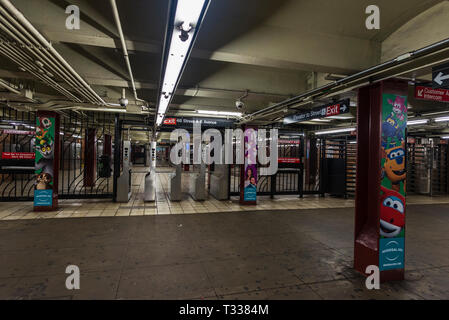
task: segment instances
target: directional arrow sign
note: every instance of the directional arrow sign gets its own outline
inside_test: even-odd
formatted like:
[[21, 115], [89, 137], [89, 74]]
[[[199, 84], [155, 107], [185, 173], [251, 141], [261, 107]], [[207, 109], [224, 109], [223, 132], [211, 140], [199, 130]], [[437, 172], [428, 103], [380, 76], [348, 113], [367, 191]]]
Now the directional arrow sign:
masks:
[[435, 78], [434, 81], [435, 82], [440, 86], [442, 86], [445, 80], [449, 80], [449, 74], [445, 75], [443, 72], [439, 72]]
[[314, 119], [318, 119], [323, 118], [334, 116], [350, 112], [350, 99], [346, 99], [341, 101], [334, 103], [329, 104], [308, 110], [301, 113], [290, 116], [284, 119], [284, 124], [289, 124], [307, 121]]
[[444, 64], [446, 65], [441, 65], [437, 67], [433, 68], [433, 88], [445, 88], [449, 89], [449, 64]]

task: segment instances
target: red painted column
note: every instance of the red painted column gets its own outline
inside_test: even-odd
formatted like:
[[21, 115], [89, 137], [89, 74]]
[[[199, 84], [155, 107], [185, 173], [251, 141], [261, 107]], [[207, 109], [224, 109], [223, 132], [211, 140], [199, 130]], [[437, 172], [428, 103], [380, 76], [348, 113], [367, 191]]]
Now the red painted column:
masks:
[[60, 116], [56, 112], [44, 111], [38, 111], [36, 118], [35, 157], [35, 165], [36, 181], [34, 193], [34, 211], [53, 211], [58, 209], [58, 188], [59, 170], [60, 148]]
[[358, 96], [357, 131], [357, 179], [356, 190], [354, 268], [364, 275], [368, 265], [379, 266], [381, 282], [404, 279], [405, 233], [405, 181], [406, 155], [407, 95], [408, 83], [400, 80], [388, 80], [359, 89]]
[[96, 143], [97, 145], [96, 136], [97, 131], [96, 128], [87, 128], [85, 134], [85, 144], [84, 153], [85, 151], [84, 158], [85, 163], [84, 174], [84, 186], [91, 187], [95, 186], [96, 176]]

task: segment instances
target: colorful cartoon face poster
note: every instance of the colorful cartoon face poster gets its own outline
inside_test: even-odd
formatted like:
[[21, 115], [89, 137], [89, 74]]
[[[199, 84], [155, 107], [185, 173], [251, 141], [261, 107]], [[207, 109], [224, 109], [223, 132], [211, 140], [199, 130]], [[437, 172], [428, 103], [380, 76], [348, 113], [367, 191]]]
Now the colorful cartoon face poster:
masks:
[[53, 182], [54, 173], [53, 169], [54, 157], [55, 125], [55, 119], [46, 117], [37, 117], [36, 122], [35, 156], [35, 167], [36, 181], [34, 195], [34, 206], [40, 206], [51, 207], [53, 198]]
[[379, 269], [382, 270], [404, 269], [405, 216], [406, 198], [406, 138], [407, 116], [407, 97], [391, 94], [383, 94], [382, 121], [382, 153], [381, 166], [382, 172], [380, 206], [380, 230], [379, 253]]
[[244, 169], [245, 167], [244, 178], [244, 201], [253, 202], [257, 201], [257, 167], [256, 163], [257, 159], [257, 136], [251, 133], [257, 134], [253, 131], [249, 130], [250, 131], [249, 135], [245, 134], [245, 162]]

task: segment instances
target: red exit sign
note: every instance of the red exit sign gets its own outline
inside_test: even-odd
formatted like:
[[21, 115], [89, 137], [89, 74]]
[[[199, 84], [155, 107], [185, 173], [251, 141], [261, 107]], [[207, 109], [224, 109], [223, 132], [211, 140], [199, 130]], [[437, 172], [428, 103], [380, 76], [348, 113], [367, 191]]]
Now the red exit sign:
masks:
[[176, 125], [177, 121], [176, 122], [176, 118], [168, 118], [164, 120], [163, 124], [166, 125]]
[[340, 114], [340, 104], [335, 104], [337, 105], [328, 106], [326, 109], [326, 117], [328, 117], [338, 115]]

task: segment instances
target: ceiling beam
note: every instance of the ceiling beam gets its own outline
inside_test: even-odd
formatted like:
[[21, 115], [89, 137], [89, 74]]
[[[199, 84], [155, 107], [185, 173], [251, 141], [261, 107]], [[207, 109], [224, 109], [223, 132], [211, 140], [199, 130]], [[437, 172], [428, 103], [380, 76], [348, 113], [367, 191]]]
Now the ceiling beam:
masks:
[[[332, 36], [302, 35], [296, 38], [294, 34], [286, 34], [278, 30], [271, 30], [247, 35], [225, 46], [224, 50], [211, 51], [198, 49], [193, 49], [191, 57], [199, 59], [205, 59], [214, 61], [250, 65], [255, 66], [297, 71], [312, 71], [348, 74], [354, 72], [361, 67], [369, 67], [361, 64], [371, 64], [377, 59], [378, 55], [376, 44], [368, 40]], [[55, 42], [101, 47], [115, 49], [120, 49], [119, 39], [115, 39], [104, 35], [85, 35], [71, 32], [49, 31], [43, 31], [50, 41]], [[129, 51], [136, 51], [154, 54], [162, 54], [162, 44], [155, 42], [144, 42], [125, 40], [126, 45]], [[279, 52], [289, 52], [289, 55], [263, 53], [268, 43]], [[331, 51], [325, 46], [329, 43], [334, 44]], [[320, 55], [316, 54], [315, 49], [320, 50]], [[291, 48], [287, 50], [278, 50], [282, 48]], [[270, 39], [264, 39], [268, 35]], [[240, 46], [244, 46], [241, 51]]]

